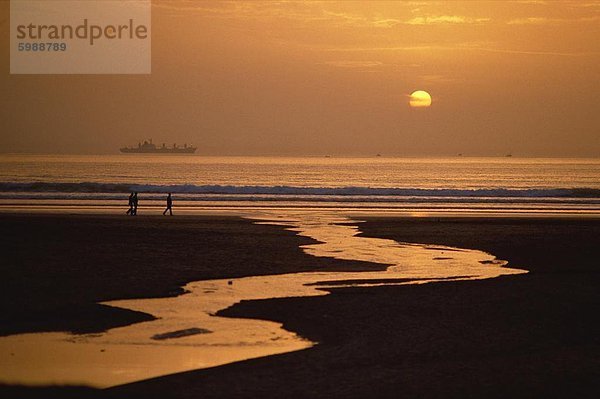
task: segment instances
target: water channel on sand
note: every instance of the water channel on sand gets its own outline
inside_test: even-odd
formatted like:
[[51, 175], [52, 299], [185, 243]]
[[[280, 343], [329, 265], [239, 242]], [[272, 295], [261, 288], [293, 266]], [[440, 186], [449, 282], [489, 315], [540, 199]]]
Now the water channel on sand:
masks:
[[64, 333], [40, 333], [15, 335], [0, 338], [0, 382], [15, 384], [82, 384], [97, 387], [108, 387], [168, 374], [215, 366], [242, 360], [309, 348], [316, 344], [283, 329], [279, 323], [261, 320], [218, 317], [213, 314], [243, 300], [327, 295], [323, 288], [331, 287], [418, 284], [440, 281], [494, 278], [501, 275], [527, 273], [523, 270], [504, 267], [506, 263], [485, 252], [440, 246], [400, 243], [386, 239], [358, 237], [358, 229], [351, 219], [331, 213], [288, 211], [255, 214], [251, 217], [256, 223], [279, 224], [320, 242], [302, 247], [308, 255], [389, 265], [385, 271], [361, 272], [313, 272], [191, 282], [184, 287], [187, 293], [176, 297], [138, 300], [106, 301], [106, 305], [153, 314], [157, 320], [116, 328], [100, 334], [75, 335]]

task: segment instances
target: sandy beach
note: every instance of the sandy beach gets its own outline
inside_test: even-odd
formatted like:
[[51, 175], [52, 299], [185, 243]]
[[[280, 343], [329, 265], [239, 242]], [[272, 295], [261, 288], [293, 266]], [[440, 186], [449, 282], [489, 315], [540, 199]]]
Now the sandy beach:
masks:
[[414, 1], [71, 0], [67, 1], [0, 0], [3, 54], [0, 167], [0, 399], [206, 399], [210, 398], [293, 399], [600, 398], [600, 0]]
[[[469, 397], [597, 396], [599, 365], [598, 270], [594, 260], [599, 245], [600, 221], [595, 219], [499, 218], [370, 218], [359, 224], [362, 235], [400, 241], [482, 249], [510, 262], [509, 266], [527, 269], [531, 273], [479, 281], [459, 281], [407, 286], [329, 288], [327, 296], [244, 301], [218, 313], [225, 316], [271, 320], [283, 323], [284, 328], [319, 344], [310, 349], [156, 378], [105, 390], [78, 388], [39, 388], [1, 387], [4, 394], [14, 397], [186, 397], [292, 396], [362, 397], [374, 394], [380, 397]], [[133, 220], [117, 216], [2, 215], [2, 251], [10, 255], [2, 270], [10, 283], [3, 290], [3, 334], [38, 331], [94, 332], [153, 318], [149, 315], [95, 304], [104, 300], [178, 295], [186, 281], [319, 270], [373, 270], [381, 265], [308, 256], [298, 246], [312, 241], [276, 226], [258, 225], [239, 218], [218, 216], [193, 216], [169, 219], [143, 217]]]
[[325, 258], [307, 257], [298, 246], [314, 242], [277, 226], [257, 225], [238, 217], [216, 216], [189, 216], [171, 219], [152, 216], [139, 216], [134, 219], [123, 216], [105, 215], [39, 215], [1, 214], [0, 219], [4, 279], [11, 282], [2, 289], [0, 335], [28, 332], [61, 331], [89, 333], [148, 319], [147, 315], [95, 304], [107, 300], [173, 296], [183, 293], [182, 286], [190, 281], [318, 270], [360, 270], [366, 267], [359, 262], [343, 262]]

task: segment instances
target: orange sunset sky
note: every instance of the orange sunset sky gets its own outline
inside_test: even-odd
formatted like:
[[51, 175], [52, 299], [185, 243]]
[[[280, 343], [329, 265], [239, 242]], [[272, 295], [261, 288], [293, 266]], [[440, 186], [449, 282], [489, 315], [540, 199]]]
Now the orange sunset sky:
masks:
[[[153, 1], [152, 15], [152, 75], [9, 75], [9, 1], [2, 0], [0, 25], [3, 53], [0, 86], [2, 90], [0, 152], [116, 153], [120, 146], [136, 144], [143, 138], [153, 138], [156, 143], [194, 143], [200, 155], [395, 155], [404, 156], [483, 155], [556, 156], [600, 156], [600, 1], [404, 2], [290, 2], [286, 1], [258, 2]], [[410, 108], [407, 95], [416, 90], [427, 90], [434, 100], [430, 108]]]

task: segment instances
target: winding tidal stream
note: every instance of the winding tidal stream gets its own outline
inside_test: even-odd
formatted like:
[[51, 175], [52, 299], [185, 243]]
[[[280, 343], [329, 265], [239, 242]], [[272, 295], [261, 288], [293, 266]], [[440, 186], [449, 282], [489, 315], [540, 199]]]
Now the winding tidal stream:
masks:
[[320, 243], [303, 246], [303, 251], [313, 256], [378, 263], [388, 266], [386, 271], [366, 272], [313, 272], [191, 282], [184, 287], [187, 293], [173, 298], [110, 301], [106, 305], [148, 313], [156, 316], [156, 320], [113, 329], [101, 334], [75, 335], [64, 333], [46, 333], [22, 334], [0, 338], [0, 382], [16, 384], [82, 384], [97, 387], [108, 387], [168, 374], [220, 365], [242, 360], [309, 348], [316, 344], [283, 329], [279, 323], [261, 320], [228, 318], [213, 316], [217, 312], [243, 300], [328, 295], [323, 289], [328, 287], [418, 284], [440, 281], [494, 278], [501, 275], [527, 273], [523, 270], [504, 267], [506, 263], [485, 252], [447, 247], [400, 243], [385, 239], [358, 237], [358, 229], [350, 219], [328, 213], [288, 212], [284, 215], [267, 213], [252, 217], [259, 223], [284, 225], [301, 235], [313, 238]]

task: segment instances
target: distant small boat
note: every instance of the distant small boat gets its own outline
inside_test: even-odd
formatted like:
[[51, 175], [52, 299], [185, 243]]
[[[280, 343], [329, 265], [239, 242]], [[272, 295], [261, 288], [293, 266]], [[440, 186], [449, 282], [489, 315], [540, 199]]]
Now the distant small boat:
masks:
[[130, 154], [144, 154], [148, 153], [155, 154], [192, 154], [196, 151], [197, 147], [185, 144], [182, 148], [173, 143], [173, 147], [168, 147], [163, 143], [161, 147], [158, 147], [152, 143], [152, 140], [148, 141], [144, 141], [143, 143], [139, 142], [137, 147], [126, 147], [120, 148], [120, 152]]
[[506, 154], [505, 157], [512, 157], [512, 154]]

